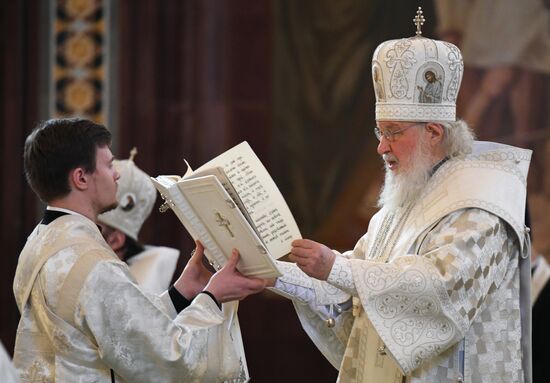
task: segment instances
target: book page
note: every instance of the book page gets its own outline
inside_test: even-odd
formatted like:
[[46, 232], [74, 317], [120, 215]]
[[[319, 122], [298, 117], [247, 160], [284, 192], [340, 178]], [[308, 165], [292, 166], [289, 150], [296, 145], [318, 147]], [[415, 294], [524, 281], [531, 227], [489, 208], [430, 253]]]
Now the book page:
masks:
[[276, 260], [290, 252], [292, 240], [302, 238], [299, 229], [282, 195], [271, 177], [261, 162], [247, 142], [242, 143], [225, 152], [197, 169], [194, 173], [204, 172], [215, 167], [222, 167], [256, 226], [256, 230], [271, 254]]

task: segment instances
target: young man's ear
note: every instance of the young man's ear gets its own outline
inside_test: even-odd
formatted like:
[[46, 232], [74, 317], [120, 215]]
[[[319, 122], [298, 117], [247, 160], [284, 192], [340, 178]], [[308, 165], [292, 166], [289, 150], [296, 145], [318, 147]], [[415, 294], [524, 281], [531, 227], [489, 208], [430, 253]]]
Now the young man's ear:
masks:
[[79, 167], [72, 170], [69, 175], [69, 181], [71, 189], [75, 188], [74, 189], [82, 191], [87, 189], [89, 185], [89, 176], [83, 168]]
[[442, 125], [438, 123], [435, 123], [431, 122], [426, 125], [426, 130], [428, 131], [429, 135], [429, 140], [432, 145], [434, 145], [438, 144], [442, 142], [444, 137], [444, 129]]

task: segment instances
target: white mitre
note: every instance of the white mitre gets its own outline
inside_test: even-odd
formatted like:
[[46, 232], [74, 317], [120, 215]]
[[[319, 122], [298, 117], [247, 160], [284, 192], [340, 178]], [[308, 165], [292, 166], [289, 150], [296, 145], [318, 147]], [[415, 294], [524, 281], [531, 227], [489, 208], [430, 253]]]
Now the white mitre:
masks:
[[150, 214], [156, 200], [156, 190], [149, 176], [135, 165], [133, 158], [136, 152], [134, 147], [131, 156], [128, 160], [116, 160], [112, 163], [120, 174], [118, 182], [117, 198], [118, 206], [114, 209], [98, 216], [98, 220], [102, 223], [119, 230], [137, 241], [139, 232], [144, 222]]
[[456, 101], [463, 73], [463, 60], [460, 50], [453, 44], [446, 42], [422, 37], [420, 27], [425, 20], [419, 7], [417, 15], [413, 20], [417, 26], [416, 36], [408, 38], [387, 41], [380, 44], [374, 52], [372, 63], [372, 72], [376, 101], [376, 121], [408, 121], [437, 122], [456, 121]]

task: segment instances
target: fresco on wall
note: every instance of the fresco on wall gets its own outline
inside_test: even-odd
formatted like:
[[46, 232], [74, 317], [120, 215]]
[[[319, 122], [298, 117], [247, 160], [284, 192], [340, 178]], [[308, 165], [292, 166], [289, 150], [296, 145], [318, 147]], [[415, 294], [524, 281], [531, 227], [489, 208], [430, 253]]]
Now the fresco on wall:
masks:
[[528, 0], [520, 2], [512, 0], [499, 0], [497, 8], [491, 0], [471, 0], [464, 2], [448, 0], [436, 0], [439, 37], [454, 43], [460, 47], [464, 56], [465, 72], [458, 100], [458, 113], [474, 130], [478, 139], [500, 142], [533, 150], [533, 154], [528, 181], [528, 197], [532, 218], [534, 246], [539, 251], [550, 257], [550, 237], [543, 234], [550, 232], [550, 217], [546, 213], [550, 208], [550, 177], [548, 171], [550, 164], [550, 113], [548, 109], [550, 101], [550, 9], [541, 0]]
[[[381, 183], [383, 164], [376, 152], [377, 141], [373, 133], [375, 97], [372, 79], [382, 75], [371, 67], [372, 54], [379, 43], [392, 38], [414, 35], [415, 31], [410, 15], [414, 15], [419, 4], [404, 0], [394, 1], [392, 7], [387, 7], [383, 1], [348, 0], [344, 1], [283, 1], [276, 2], [275, 48], [274, 52], [272, 158], [274, 177], [289, 203], [304, 236], [328, 243], [335, 248], [350, 248], [365, 231], [371, 216], [376, 210], [376, 195]], [[428, 17], [433, 15], [431, 1], [420, 1]], [[429, 91], [435, 90], [437, 84], [429, 85], [424, 78], [421, 85]], [[379, 86], [376, 90], [383, 99], [383, 90]], [[429, 24], [425, 30], [431, 32]], [[374, 192], [374, 202], [370, 197]]]

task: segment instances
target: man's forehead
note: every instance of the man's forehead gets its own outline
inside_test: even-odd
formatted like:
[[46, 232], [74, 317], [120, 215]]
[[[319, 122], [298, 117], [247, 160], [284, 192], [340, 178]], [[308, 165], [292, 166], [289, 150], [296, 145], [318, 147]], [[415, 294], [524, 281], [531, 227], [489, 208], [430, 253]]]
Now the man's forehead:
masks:
[[110, 149], [110, 147], [105, 145], [106, 146], [100, 146], [96, 147], [96, 157], [99, 159], [105, 160], [111, 162], [109, 161], [113, 161], [114, 157]]
[[378, 128], [383, 129], [398, 129], [411, 124], [411, 122], [395, 121], [378, 121], [377, 124]]

